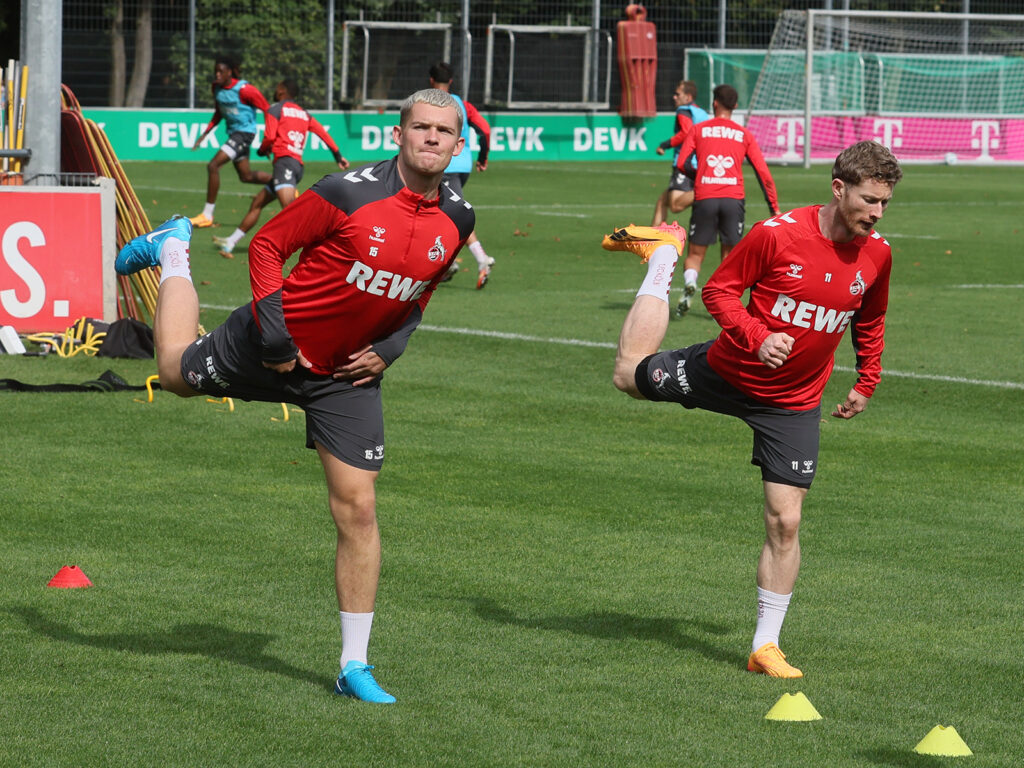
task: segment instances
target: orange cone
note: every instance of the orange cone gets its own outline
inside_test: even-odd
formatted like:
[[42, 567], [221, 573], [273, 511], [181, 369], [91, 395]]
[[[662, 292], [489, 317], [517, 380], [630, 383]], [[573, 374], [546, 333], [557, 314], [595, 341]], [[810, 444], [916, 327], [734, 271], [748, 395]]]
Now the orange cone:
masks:
[[46, 586], [57, 588], [77, 588], [88, 587], [93, 585], [87, 576], [79, 569], [77, 565], [63, 566], [49, 582]]

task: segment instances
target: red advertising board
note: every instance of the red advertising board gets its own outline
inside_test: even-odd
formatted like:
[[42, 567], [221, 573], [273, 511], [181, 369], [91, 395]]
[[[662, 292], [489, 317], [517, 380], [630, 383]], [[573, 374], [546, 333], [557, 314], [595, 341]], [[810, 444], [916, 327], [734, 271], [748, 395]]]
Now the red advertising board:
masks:
[[113, 191], [109, 183], [99, 187], [64, 188], [52, 187], [0, 187], [0, 325], [10, 325], [20, 332], [62, 331], [83, 315], [112, 322], [116, 317], [116, 284], [113, 271], [114, 221]]

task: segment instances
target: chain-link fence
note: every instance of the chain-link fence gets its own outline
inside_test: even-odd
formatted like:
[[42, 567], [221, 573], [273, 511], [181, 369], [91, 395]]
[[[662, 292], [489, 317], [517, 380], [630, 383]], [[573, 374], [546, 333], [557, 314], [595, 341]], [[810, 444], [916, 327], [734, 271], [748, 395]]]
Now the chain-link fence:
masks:
[[[487, 61], [486, 52], [488, 25], [579, 26], [593, 28], [596, 41], [615, 36], [617, 23], [625, 18], [625, 3], [596, 0], [396, 0], [367, 0], [345, 3], [334, 0], [65, 0], [63, 7], [63, 78], [85, 106], [213, 107], [209, 83], [215, 57], [228, 53], [242, 60], [242, 76], [267, 93], [281, 78], [294, 78], [303, 89], [301, 100], [311, 108], [357, 107], [370, 94], [362, 91], [366, 66], [393, 73], [385, 85], [378, 71], [365, 90], [398, 84], [406, 90], [426, 85], [428, 64], [441, 56], [441, 49], [410, 33], [396, 39], [367, 36], [366, 28], [344, 22], [440, 23], [451, 26], [450, 59], [458, 78], [454, 88], [483, 107]], [[653, 0], [645, 4], [647, 19], [657, 27], [657, 108], [662, 111], [672, 110], [671, 91], [684, 72], [686, 49], [766, 49], [780, 11], [817, 9], [1020, 13], [1020, 0]], [[577, 55], [554, 55], [563, 48], [555, 34], [548, 49], [526, 52], [533, 64], [522, 76], [527, 92], [547, 93], [551, 83], [579, 77]], [[595, 96], [610, 84], [610, 110], [618, 109], [620, 81], [612, 53], [611, 76], [606, 78], [606, 55], [597, 44], [593, 71]]]

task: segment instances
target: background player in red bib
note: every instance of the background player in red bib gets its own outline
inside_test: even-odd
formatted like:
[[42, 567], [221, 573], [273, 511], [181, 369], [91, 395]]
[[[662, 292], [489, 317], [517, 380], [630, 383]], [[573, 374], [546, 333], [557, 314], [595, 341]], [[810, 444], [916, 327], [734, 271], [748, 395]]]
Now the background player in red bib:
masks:
[[730, 118], [738, 100], [736, 89], [729, 85], [719, 85], [714, 89], [713, 118], [702, 122], [687, 134], [677, 159], [677, 168], [681, 170], [692, 154], [696, 152], [697, 166], [687, 255], [684, 267], [684, 292], [676, 312], [681, 316], [687, 313], [696, 290], [699, 273], [708, 246], [720, 238], [723, 261], [743, 235], [745, 223], [745, 196], [742, 164], [745, 158], [752, 166], [772, 215], [778, 214], [779, 208], [775, 184], [759, 147], [752, 134]]
[[254, 86], [241, 79], [237, 60], [230, 56], [221, 56], [215, 60], [214, 76], [211, 88], [216, 106], [211, 120], [193, 146], [192, 151], [198, 150], [204, 140], [216, 127], [223, 118], [226, 124], [229, 139], [220, 147], [207, 166], [208, 175], [206, 203], [202, 212], [191, 219], [194, 227], [208, 227], [213, 225], [213, 216], [220, 183], [219, 168], [229, 162], [233, 162], [240, 181], [247, 183], [266, 184], [272, 179], [268, 172], [251, 170], [249, 163], [249, 151], [257, 132], [256, 111], [266, 112], [269, 106], [261, 92]]
[[[802, 672], [787, 662], [777, 643], [800, 566], [799, 528], [803, 501], [817, 469], [821, 396], [834, 364], [834, 354], [845, 330], [849, 327], [857, 357], [857, 378], [845, 401], [834, 407], [831, 416], [848, 420], [863, 411], [880, 378], [891, 261], [890, 245], [872, 229], [884, 213], [902, 173], [895, 157], [881, 144], [863, 141], [844, 150], [835, 162], [829, 203], [792, 210], [755, 225], [726, 258], [703, 289], [704, 304], [723, 330], [715, 340], [682, 349], [657, 352], [668, 326], [670, 281], [685, 238], [679, 227], [626, 227], [604, 238], [603, 248], [635, 252], [648, 262], [648, 272], [622, 328], [613, 378], [618, 389], [636, 398], [672, 402], [738, 417], [754, 430], [752, 463], [761, 468], [766, 536], [757, 569], [758, 612], [748, 670], [779, 677], [802, 677]], [[745, 306], [742, 297], [749, 288], [750, 296]]]
[[[305, 412], [307, 447], [317, 450], [326, 478], [329, 508], [337, 528], [335, 575], [342, 634], [341, 669], [334, 692], [370, 702], [391, 703], [396, 700], [378, 685], [366, 660], [381, 563], [380, 540], [375, 511], [375, 486], [385, 453], [381, 391], [381, 373], [402, 353], [434, 289], [475, 226], [472, 206], [451, 193], [438, 194], [443, 174], [452, 156], [463, 149], [460, 112], [450, 95], [431, 89], [416, 92], [405, 101], [392, 137], [399, 150], [397, 157], [345, 173], [327, 175], [261, 228], [249, 246], [253, 301], [235, 310], [222, 326], [196, 340], [199, 306], [189, 267], [188, 251], [192, 228], [188, 219], [177, 217], [124, 246], [114, 264], [119, 274], [130, 274], [151, 266], [162, 266], [153, 328], [161, 389], [186, 397], [204, 394], [299, 405]], [[300, 250], [297, 261], [283, 278], [284, 265]]]
[[249, 209], [238, 228], [228, 237], [213, 237], [223, 257], [232, 258], [232, 249], [258, 221], [262, 209], [276, 198], [283, 208], [293, 202], [297, 194], [297, 187], [304, 174], [303, 154], [310, 131], [321, 139], [332, 153], [339, 168], [345, 171], [350, 165], [342, 155], [336, 143], [323, 126], [295, 101], [300, 93], [295, 80], [285, 79], [275, 86], [274, 97], [275, 103], [267, 110], [264, 137], [257, 154], [262, 156], [273, 155], [273, 179], [254, 196]]

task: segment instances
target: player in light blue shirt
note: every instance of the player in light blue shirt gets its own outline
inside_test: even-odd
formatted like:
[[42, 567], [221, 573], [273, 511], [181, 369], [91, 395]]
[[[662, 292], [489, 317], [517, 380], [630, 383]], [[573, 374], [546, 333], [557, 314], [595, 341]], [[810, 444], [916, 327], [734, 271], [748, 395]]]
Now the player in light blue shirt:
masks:
[[661, 143], [655, 151], [662, 156], [669, 147], [675, 147], [672, 176], [668, 188], [658, 197], [651, 225], [657, 226], [666, 223], [669, 212], [676, 214], [681, 213], [693, 203], [694, 197], [693, 177], [696, 171], [696, 161], [692, 158], [683, 171], [677, 170], [676, 164], [679, 148], [694, 125], [710, 118], [709, 114], [695, 103], [697, 88], [695, 81], [683, 80], [678, 83], [673, 96], [676, 107], [676, 132], [673, 137]]

